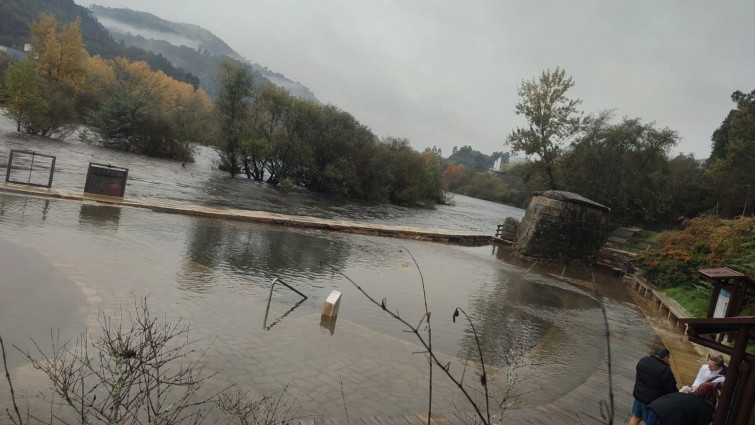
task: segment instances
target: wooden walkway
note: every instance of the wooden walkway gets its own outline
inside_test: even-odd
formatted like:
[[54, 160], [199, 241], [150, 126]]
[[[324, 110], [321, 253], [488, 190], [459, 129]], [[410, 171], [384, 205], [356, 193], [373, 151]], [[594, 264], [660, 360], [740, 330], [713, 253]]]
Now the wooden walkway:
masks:
[[[658, 311], [661, 312], [665, 309], [667, 312], [667, 318], [669, 319], [674, 318], [678, 327], [680, 319], [688, 318], [692, 317], [688, 311], [675, 300], [668, 296], [663, 292], [655, 288], [655, 286], [636, 276], [631, 276], [633, 288], [639, 293], [646, 297], [649, 293], [651, 296], [653, 301], [658, 301]], [[688, 330], [688, 325], [685, 324], [684, 334], [686, 335]]]

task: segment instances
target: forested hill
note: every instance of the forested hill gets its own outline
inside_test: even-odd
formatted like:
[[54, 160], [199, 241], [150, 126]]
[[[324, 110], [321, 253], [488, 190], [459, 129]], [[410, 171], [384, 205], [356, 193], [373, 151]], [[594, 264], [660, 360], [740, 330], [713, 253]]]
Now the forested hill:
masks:
[[221, 39], [209, 31], [197, 25], [171, 22], [151, 14], [143, 12], [92, 5], [90, 9], [102, 25], [106, 27], [116, 40], [121, 41], [127, 46], [134, 46], [164, 56], [176, 66], [180, 67], [199, 77], [201, 86], [210, 96], [215, 96], [219, 90], [215, 78], [220, 62], [226, 58], [231, 58], [246, 64], [250, 69], [265, 79], [287, 90], [292, 95], [317, 102], [315, 97], [308, 88], [297, 82], [291, 81], [281, 74], [273, 72], [261, 65], [248, 61], [231, 48]]
[[59, 22], [73, 22], [77, 17], [81, 18], [80, 31], [88, 52], [92, 55], [100, 55], [105, 58], [124, 57], [133, 61], [142, 60], [148, 63], [153, 70], [160, 70], [172, 78], [198, 86], [199, 82], [197, 77], [182, 69], [175, 66], [163, 56], [135, 47], [126, 47], [114, 41], [106, 28], [98, 22], [89, 9], [78, 5], [71, 0], [1, 0], [0, 5], [0, 44], [22, 51], [24, 44], [29, 42], [31, 34], [30, 29], [31, 24], [39, 19], [40, 12], [55, 16]]

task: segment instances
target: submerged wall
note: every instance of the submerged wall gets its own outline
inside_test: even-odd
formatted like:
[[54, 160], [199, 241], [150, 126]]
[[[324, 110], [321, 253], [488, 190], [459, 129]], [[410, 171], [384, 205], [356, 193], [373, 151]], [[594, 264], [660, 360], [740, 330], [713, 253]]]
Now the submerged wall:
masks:
[[561, 191], [535, 192], [517, 230], [514, 248], [519, 254], [535, 257], [563, 260], [582, 259], [594, 259], [597, 252], [605, 241], [607, 226], [607, 214], [610, 210], [604, 206], [574, 193]]

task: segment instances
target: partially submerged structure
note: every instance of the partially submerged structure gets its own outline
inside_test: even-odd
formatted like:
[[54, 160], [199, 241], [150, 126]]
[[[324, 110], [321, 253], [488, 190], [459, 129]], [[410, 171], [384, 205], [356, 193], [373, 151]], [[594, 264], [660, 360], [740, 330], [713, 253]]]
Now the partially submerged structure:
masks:
[[575, 193], [553, 190], [542, 192], [535, 192], [528, 206], [524, 217], [516, 230], [516, 239], [513, 246], [517, 253], [533, 257], [562, 260], [585, 259], [594, 259], [597, 252], [605, 241], [608, 222], [607, 215], [609, 208]]

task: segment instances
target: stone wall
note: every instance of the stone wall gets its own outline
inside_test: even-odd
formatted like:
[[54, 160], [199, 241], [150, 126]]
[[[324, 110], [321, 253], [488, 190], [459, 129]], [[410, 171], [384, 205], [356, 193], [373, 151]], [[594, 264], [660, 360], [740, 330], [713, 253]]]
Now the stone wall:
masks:
[[514, 248], [520, 254], [534, 257], [555, 259], [563, 261], [575, 259], [594, 260], [606, 237], [607, 223], [606, 213], [609, 208], [573, 193], [558, 191], [547, 191], [540, 193], [535, 193], [518, 228]]
[[518, 220], [512, 217], [507, 217], [504, 222], [501, 231], [500, 237], [504, 240], [514, 242], [516, 239], [517, 230], [520, 223]]
[[635, 266], [636, 268], [639, 255], [635, 253], [614, 248], [606, 247], [602, 247], [599, 252], [598, 264], [607, 268], [615, 270], [619, 270], [625, 273], [630, 273]]

